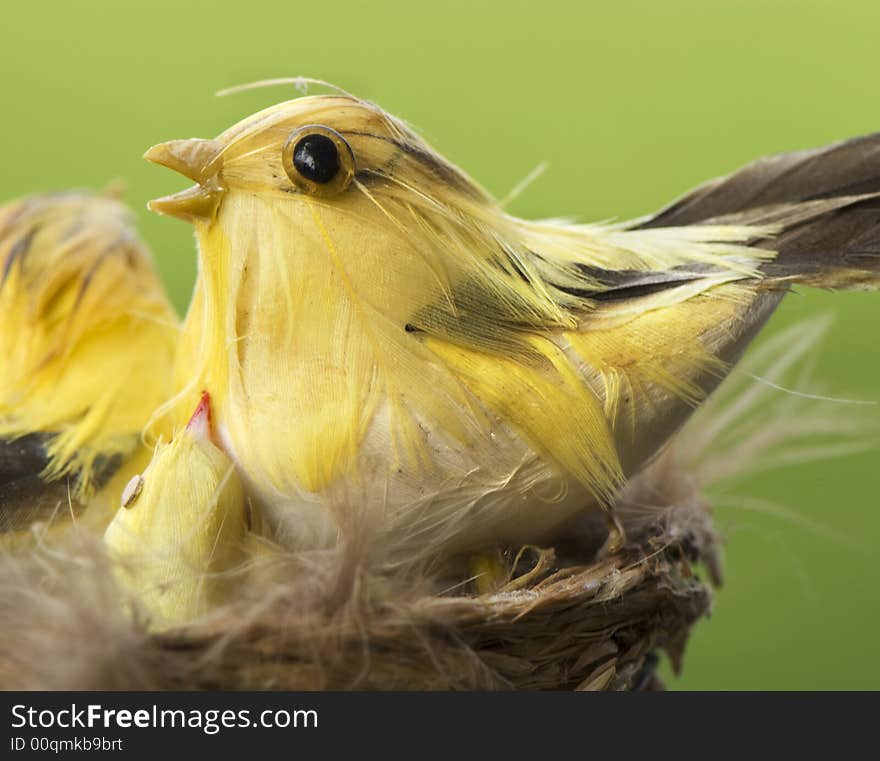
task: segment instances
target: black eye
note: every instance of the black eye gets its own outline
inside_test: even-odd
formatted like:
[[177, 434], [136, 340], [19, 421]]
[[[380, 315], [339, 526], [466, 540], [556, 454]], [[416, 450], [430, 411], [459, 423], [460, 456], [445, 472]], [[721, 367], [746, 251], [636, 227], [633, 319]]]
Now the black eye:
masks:
[[301, 138], [295, 145], [293, 153], [293, 164], [297, 171], [308, 180], [321, 184], [325, 184], [331, 181], [339, 171], [340, 165], [338, 150], [333, 140], [325, 135], [321, 134], [312, 134]]
[[356, 171], [354, 155], [350, 146], [343, 136], [331, 128], [324, 125], [313, 124], [304, 126], [296, 130], [289, 136], [282, 149], [282, 161], [285, 172], [296, 188], [305, 194], [327, 197], [340, 193], [348, 187]]

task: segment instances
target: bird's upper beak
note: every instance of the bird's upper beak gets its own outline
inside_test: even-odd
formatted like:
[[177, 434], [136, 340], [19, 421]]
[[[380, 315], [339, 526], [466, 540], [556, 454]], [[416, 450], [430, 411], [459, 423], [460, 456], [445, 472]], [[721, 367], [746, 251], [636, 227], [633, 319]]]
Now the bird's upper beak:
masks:
[[153, 146], [143, 156], [147, 160], [172, 169], [195, 181], [197, 185], [177, 193], [152, 200], [148, 204], [149, 209], [158, 213], [177, 217], [189, 222], [209, 221], [213, 218], [223, 193], [218, 176], [222, 161], [222, 146], [217, 140], [192, 139], [174, 140]]

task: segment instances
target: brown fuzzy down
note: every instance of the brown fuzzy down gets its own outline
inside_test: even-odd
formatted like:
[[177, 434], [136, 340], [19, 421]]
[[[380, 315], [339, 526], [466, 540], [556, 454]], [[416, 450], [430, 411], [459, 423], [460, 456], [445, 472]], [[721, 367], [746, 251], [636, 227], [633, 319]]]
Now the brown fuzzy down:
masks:
[[[619, 493], [615, 508], [628, 534], [625, 549], [608, 557], [601, 554], [602, 525], [596, 514], [585, 517], [554, 547], [505, 553], [512, 581], [493, 594], [476, 594], [471, 579], [390, 579], [367, 575], [355, 552], [339, 551], [274, 560], [251, 570], [238, 602], [184, 628], [150, 634], [142, 615], [126, 613], [100, 544], [82, 531], [71, 531], [63, 542], [43, 542], [27, 555], [0, 552], [0, 686], [4, 689], [178, 689], [312, 690], [317, 689], [540, 689], [629, 690], [659, 687], [654, 671], [657, 653], [667, 652], [678, 669], [691, 627], [710, 610], [712, 582], [720, 582], [718, 541], [703, 493], [707, 484], [764, 464], [819, 427], [851, 451], [855, 431], [840, 408], [827, 418], [818, 417], [815, 400], [780, 395], [779, 389], [736, 373], [662, 454]], [[822, 327], [813, 323], [797, 341], [790, 331], [765, 345], [761, 375], [775, 384], [813, 344]], [[820, 456], [834, 453], [831, 441]]]

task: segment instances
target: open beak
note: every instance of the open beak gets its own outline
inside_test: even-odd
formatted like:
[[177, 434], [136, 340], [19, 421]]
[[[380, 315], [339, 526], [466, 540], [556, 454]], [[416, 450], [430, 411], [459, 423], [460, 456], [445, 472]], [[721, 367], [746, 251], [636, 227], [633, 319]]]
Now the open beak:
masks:
[[153, 146], [143, 156], [147, 160], [174, 170], [196, 182], [195, 186], [171, 195], [152, 200], [147, 207], [154, 212], [179, 218], [189, 222], [209, 221], [213, 218], [223, 193], [218, 177], [221, 164], [222, 145], [216, 140], [193, 139], [175, 140]]
[[186, 429], [191, 431], [196, 437], [214, 443], [212, 414], [210, 394], [206, 391], [202, 391], [199, 403], [186, 426]]

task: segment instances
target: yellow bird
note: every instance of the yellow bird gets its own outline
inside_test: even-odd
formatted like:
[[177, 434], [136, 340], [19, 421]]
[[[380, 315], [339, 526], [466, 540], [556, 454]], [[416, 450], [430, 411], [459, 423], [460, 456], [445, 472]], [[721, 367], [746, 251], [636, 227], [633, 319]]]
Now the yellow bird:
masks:
[[131, 214], [119, 200], [110, 196], [73, 191], [25, 198], [0, 207], [0, 441], [0, 533], [25, 529], [30, 523], [89, 500], [101, 486], [110, 489], [110, 479], [127, 459], [149, 451], [141, 445], [141, 432], [151, 415], [170, 396], [178, 321], [157, 276], [150, 253], [133, 230]]
[[490, 545], [546, 541], [583, 509], [606, 507], [622, 482], [648, 460], [720, 381], [794, 282], [829, 288], [874, 288], [880, 276], [880, 136], [869, 136], [824, 148], [768, 158], [699, 188], [654, 216], [615, 225], [528, 221], [511, 215], [468, 175], [448, 162], [401, 121], [370, 102], [338, 92], [286, 101], [250, 116], [211, 140], [176, 140], [150, 148], [145, 158], [183, 173], [196, 186], [150, 203], [150, 209], [194, 223], [199, 249], [199, 273], [193, 302], [185, 321], [177, 365], [178, 409], [191, 409], [200, 388], [212, 388], [218, 435], [281, 542], [294, 549], [368, 540], [378, 562], [392, 564], [475, 550]]
[[210, 403], [208, 394], [204, 394], [189, 423], [168, 443], [160, 443], [149, 465], [142, 475], [134, 476], [124, 491], [118, 511], [104, 534], [104, 543], [115, 566], [116, 575], [123, 588], [149, 616], [153, 629], [183, 624], [208, 612], [228, 599], [234, 586], [228, 577], [244, 560], [244, 544], [248, 523], [247, 508], [240, 480], [231, 461], [212, 441]]

